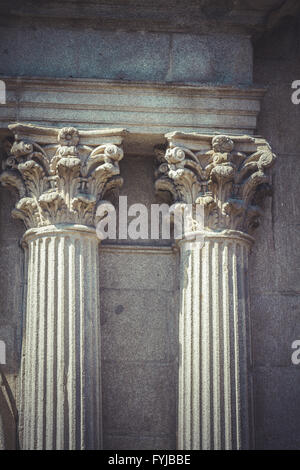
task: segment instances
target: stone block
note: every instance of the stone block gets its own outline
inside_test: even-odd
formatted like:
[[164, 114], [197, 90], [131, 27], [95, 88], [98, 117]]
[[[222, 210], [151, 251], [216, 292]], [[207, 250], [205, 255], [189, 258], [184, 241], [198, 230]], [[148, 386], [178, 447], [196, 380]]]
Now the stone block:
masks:
[[177, 370], [174, 363], [160, 363], [152, 361], [134, 362], [129, 363], [124, 361], [105, 361], [103, 365], [102, 373], [103, 383], [103, 425], [104, 435], [113, 433], [123, 435], [137, 434], [141, 436], [148, 435], [167, 435], [175, 436], [176, 430], [176, 380]]
[[241, 36], [219, 35], [204, 36], [198, 35], [175, 34], [173, 38], [172, 59], [172, 66], [169, 74], [170, 80], [176, 81], [197, 82], [210, 82], [226, 84], [250, 84], [252, 81], [252, 48], [250, 39]]
[[[169, 64], [169, 35], [145, 32], [101, 31], [90, 28], [81, 29], [64, 27], [59, 29], [50, 21], [48, 26], [37, 28], [23, 26], [21, 27], [1, 28], [1, 67], [0, 72], [6, 75], [48, 76], [61, 77], [78, 77], [129, 80], [164, 80]], [[57, 44], [63, 44], [63, 47], [57, 48]]]
[[173, 310], [170, 300], [172, 295], [161, 291], [153, 290], [115, 289], [102, 289], [100, 294], [102, 325], [101, 331], [102, 343], [102, 360], [120, 360], [141, 361], [145, 360], [166, 362], [175, 359], [178, 354], [174, 343], [178, 343], [174, 332], [177, 322], [176, 309]]
[[256, 369], [254, 373], [254, 393], [255, 415], [255, 427], [256, 441], [255, 448], [261, 450], [298, 450], [300, 447], [300, 418], [299, 407], [300, 369], [299, 365], [291, 367], [264, 367]]
[[[272, 83], [268, 88], [265, 96], [262, 102], [261, 108], [261, 112], [258, 119], [258, 125], [257, 129], [259, 134], [264, 136], [271, 145], [275, 153], [279, 156], [283, 156], [283, 154], [294, 154], [299, 155], [300, 136], [298, 130], [298, 125], [300, 114], [300, 105], [296, 105], [292, 103], [291, 98], [292, 92], [294, 91], [291, 87], [291, 82], [287, 82], [283, 76], [281, 83]], [[295, 81], [299, 77], [295, 76]]]
[[[222, 34], [211, 35], [159, 33], [146, 31], [98, 30], [89, 26], [78, 28], [71, 27], [65, 24], [58, 28], [54, 21], [50, 20], [47, 26], [34, 27], [30, 24], [1, 26], [0, 74], [15, 76], [73, 77], [124, 80], [192, 82], [211, 82], [221, 84], [242, 84], [247, 85], [252, 82], [252, 48], [250, 38], [242, 35]], [[57, 44], [64, 44], [58, 51]]]
[[299, 249], [300, 243], [300, 237], [299, 224], [285, 224], [283, 219], [281, 225], [277, 224], [277, 230], [275, 229], [276, 265], [278, 289], [280, 292], [300, 295], [300, 253]]
[[274, 293], [265, 294], [252, 292], [251, 301], [251, 314], [253, 352], [254, 366], [283, 366], [287, 367], [291, 365], [291, 356], [294, 350], [291, 347], [293, 341], [300, 340], [300, 296], [295, 296], [281, 295]]
[[249, 258], [249, 285], [252, 292], [265, 292], [276, 291], [277, 285], [276, 256], [274, 234], [273, 226], [272, 203], [271, 197], [266, 199], [264, 206], [264, 210], [260, 225], [255, 232], [254, 235], [255, 242], [251, 250]]
[[300, 159], [295, 155], [280, 155], [273, 170], [273, 193], [272, 198], [267, 198], [264, 205], [264, 211], [260, 226], [255, 233], [255, 242], [250, 259], [250, 286], [254, 296], [256, 291], [265, 292], [278, 292], [294, 294], [300, 293], [300, 264], [299, 245], [300, 241], [299, 228], [300, 210], [296, 198], [287, 196], [287, 183], [291, 194], [297, 194], [299, 184], [298, 179], [300, 168]]
[[110, 288], [113, 286], [120, 289], [155, 289], [168, 292], [173, 291], [176, 281], [176, 256], [172, 254], [166, 254], [162, 255], [158, 253], [137, 252], [133, 250], [131, 252], [116, 250], [115, 252], [102, 250], [100, 244], [100, 286]]

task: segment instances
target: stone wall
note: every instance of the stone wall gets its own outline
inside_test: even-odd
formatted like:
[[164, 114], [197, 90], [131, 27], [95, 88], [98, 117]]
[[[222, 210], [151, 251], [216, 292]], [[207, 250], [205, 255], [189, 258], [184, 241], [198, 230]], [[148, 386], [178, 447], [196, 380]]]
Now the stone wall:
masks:
[[[178, 288], [177, 258], [168, 241], [149, 240], [117, 240], [118, 244], [129, 244], [125, 249], [112, 247], [105, 242], [100, 249], [100, 294], [102, 301], [102, 348], [103, 370], [104, 447], [108, 449], [125, 449], [129, 448], [144, 449], [174, 449], [176, 445], [176, 407], [178, 356], [178, 299], [175, 294]], [[124, 183], [119, 195], [128, 197], [128, 204], [143, 203], [150, 209], [151, 203], [157, 202], [154, 192], [153, 176], [154, 163], [152, 158], [132, 155], [123, 160], [120, 165]]]
[[[1, 221], [0, 225], [1, 229], [0, 236], [0, 262], [1, 290], [0, 305], [1, 313], [0, 336], [2, 340], [6, 342], [7, 362], [6, 366], [3, 366], [15, 402], [17, 398], [17, 379], [20, 367], [21, 335], [23, 323], [23, 294], [24, 290], [23, 277], [24, 255], [19, 243], [23, 233], [23, 223], [12, 220], [9, 214], [14, 205], [15, 197], [7, 191], [2, 188], [0, 190], [0, 213]], [[5, 417], [0, 425], [0, 448], [14, 448], [15, 444], [15, 422], [4, 384], [1, 377], [0, 397], [1, 405]]]
[[255, 423], [257, 448], [272, 449], [300, 449], [300, 412], [298, 396], [300, 385], [300, 368], [291, 363], [291, 343], [300, 337], [300, 278], [299, 225], [300, 211], [298, 202], [300, 194], [299, 182], [300, 166], [300, 156], [299, 149], [300, 139], [299, 128], [300, 107], [291, 102], [291, 82], [299, 79], [300, 73], [299, 55], [300, 51], [299, 19], [290, 19], [272, 32], [263, 36], [255, 45], [254, 64], [254, 79], [256, 83], [261, 83], [267, 87], [267, 92], [263, 102], [258, 125], [258, 134], [264, 135], [279, 156], [274, 173], [274, 191], [273, 198], [269, 200], [263, 224], [258, 230], [256, 244], [252, 254], [250, 271], [251, 301], [254, 355]]
[[[65, 24], [59, 28], [57, 22], [35, 27], [31, 24], [21, 27], [1, 28], [1, 52], [0, 59], [2, 66], [0, 72], [5, 75], [18, 76], [34, 76], [112, 79], [181, 82], [215, 82], [223, 84], [241, 83], [248, 84], [252, 82], [252, 48], [249, 39], [236, 35], [201, 36], [188, 34], [115, 31], [98, 31], [91, 28], [75, 29]], [[57, 49], [57, 43], [63, 45]], [[233, 65], [239, 62], [239, 68]], [[197, 60], [201, 54], [201, 61]]]
[[[254, 83], [268, 87], [263, 101], [257, 132], [268, 140], [279, 157], [273, 174], [274, 184], [274, 197], [267, 200], [262, 224], [256, 234], [256, 243], [250, 259], [250, 275], [253, 357], [254, 400], [256, 448], [275, 449], [300, 448], [300, 408], [299, 403], [300, 367], [291, 365], [291, 343], [300, 337], [300, 303], [299, 200], [300, 192], [298, 181], [300, 169], [299, 138], [298, 127], [300, 108], [291, 103], [291, 82], [300, 78], [299, 54], [300, 50], [299, 21], [290, 19], [271, 32], [264, 34], [254, 45]], [[177, 256], [167, 244], [152, 243], [148, 240], [141, 243], [132, 243], [126, 248], [113, 249], [108, 244], [100, 248], [100, 280], [102, 335], [104, 430], [104, 449], [174, 449], [176, 445], [176, 420], [178, 345], [178, 299]], [[206, 30], [200, 37], [194, 27], [192, 34], [175, 31], [117, 31], [97, 30], [93, 24], [83, 30], [73, 19], [48, 22], [29, 18], [21, 20], [1, 20], [0, 74], [15, 76], [70, 77], [133, 80], [247, 85], [252, 83], [252, 42], [238, 31], [231, 35], [208, 35]], [[23, 276], [23, 253], [19, 243], [24, 230], [21, 222], [10, 219], [10, 212], [14, 204], [14, 196], [0, 188], [0, 280], [1, 287], [0, 316], [0, 338], [6, 342], [8, 351], [6, 372], [14, 397], [17, 396], [16, 378], [19, 371], [23, 314], [22, 308]], [[133, 151], [121, 161], [121, 173], [125, 182], [120, 194], [129, 196], [129, 203], [142, 202], [148, 205], [156, 201], [153, 186], [153, 157], [137, 155]], [[5, 417], [6, 442], [2, 443], [0, 425], [0, 446], [14, 447], [15, 432], [12, 413], [7, 406]]]

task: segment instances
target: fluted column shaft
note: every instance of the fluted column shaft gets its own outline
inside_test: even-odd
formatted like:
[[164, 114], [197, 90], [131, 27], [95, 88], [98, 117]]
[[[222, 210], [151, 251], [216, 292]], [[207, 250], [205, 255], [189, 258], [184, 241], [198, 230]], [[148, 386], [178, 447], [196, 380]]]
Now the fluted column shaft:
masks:
[[27, 301], [23, 340], [22, 367], [21, 375], [22, 379], [20, 430], [22, 449], [101, 449], [101, 397], [100, 374], [100, 340], [98, 278], [98, 241], [95, 230], [84, 226], [68, 225], [56, 225], [27, 231], [24, 236], [27, 258]]
[[19, 427], [20, 439], [23, 449], [100, 449], [102, 445], [101, 428], [100, 347], [98, 280], [98, 239], [94, 228], [97, 223], [97, 208], [108, 191], [112, 192], [121, 186], [123, 181], [120, 175], [119, 162], [123, 157], [123, 151], [120, 146], [127, 131], [123, 129], [79, 130], [73, 127], [51, 128], [18, 123], [8, 126], [16, 139], [7, 145], [8, 155], [0, 175], [0, 182], [3, 186], [16, 189], [19, 197], [12, 212], [13, 216], [23, 221], [27, 230], [23, 238], [26, 254], [27, 277], [26, 308], [23, 329], [20, 402], [19, 409], [20, 418]]
[[182, 214], [189, 205], [184, 224], [185, 238], [180, 241], [182, 273], [181, 281], [180, 344], [178, 443], [179, 449], [245, 449], [251, 447], [250, 389], [248, 381], [251, 350], [248, 319], [249, 309], [247, 282], [248, 251], [253, 239], [251, 235], [259, 223], [265, 195], [270, 194], [271, 180], [269, 170], [277, 159], [269, 145], [264, 139], [242, 135], [230, 136], [175, 132], [167, 134], [168, 146], [165, 150], [160, 147], [156, 147], [156, 192], [165, 198], [167, 192], [174, 205], [171, 210]]
[[179, 378], [178, 448], [183, 449], [246, 449], [251, 446], [250, 387], [248, 373], [251, 357], [249, 338], [249, 314], [247, 281], [248, 261], [248, 254], [251, 238], [239, 232], [224, 234], [206, 233], [203, 238], [203, 243], [184, 240], [180, 242], [181, 272], [181, 304], [179, 328], [180, 353]]

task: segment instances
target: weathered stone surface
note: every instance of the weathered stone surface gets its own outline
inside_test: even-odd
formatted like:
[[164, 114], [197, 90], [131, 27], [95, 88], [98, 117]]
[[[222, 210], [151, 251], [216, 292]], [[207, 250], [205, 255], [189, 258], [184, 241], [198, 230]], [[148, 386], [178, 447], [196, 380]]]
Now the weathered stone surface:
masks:
[[[253, 327], [256, 447], [271, 449], [299, 449], [299, 366], [290, 366], [289, 361], [291, 339], [299, 334], [299, 203], [299, 107], [291, 103], [291, 82], [300, 78], [299, 59], [299, 20], [296, 16], [298, 1], [267, 0], [241, 1], [195, 0], [179, 3], [174, 0], [141, 2], [133, 0], [122, 2], [39, 2], [4, 0], [0, 5], [1, 27], [0, 67], [3, 76], [14, 75], [15, 79], [8, 79], [8, 106], [0, 106], [1, 136], [7, 133], [7, 125], [17, 120], [48, 126], [85, 128], [114, 126], [129, 127], [134, 134], [125, 139], [125, 157], [119, 165], [126, 181], [122, 192], [136, 202], [140, 198], [148, 205], [153, 199], [151, 170], [153, 145], [164, 145], [164, 134], [171, 131], [232, 134], [260, 134], [270, 142], [279, 158], [273, 174], [273, 198], [266, 201], [261, 225], [257, 230], [249, 267]], [[114, 255], [101, 247], [100, 255], [105, 309], [102, 313], [107, 329], [105, 348], [117, 362], [107, 362], [105, 398], [109, 404], [105, 417], [104, 447], [108, 449], [175, 449], [176, 391], [177, 365], [162, 362], [167, 355], [166, 324], [162, 325], [167, 296], [173, 305], [170, 309], [174, 313], [179, 304], [173, 290], [178, 272], [172, 255], [155, 252], [120, 253], [116, 248]], [[20, 334], [22, 323], [20, 277], [22, 273], [22, 257], [18, 242], [23, 232], [22, 222], [9, 218], [16, 200], [6, 190], [0, 189], [0, 266], [1, 270], [0, 333], [7, 343], [9, 364], [5, 372], [12, 390], [16, 394], [16, 373], [19, 369]], [[250, 34], [274, 27], [278, 23], [278, 27], [254, 44], [254, 82], [267, 89], [258, 124], [256, 120], [263, 92], [237, 87], [241, 80], [251, 81]], [[5, 443], [0, 430], [0, 447], [15, 445], [11, 437], [14, 432], [10, 414], [3, 411], [7, 406], [2, 400], [0, 408], [5, 431]], [[138, 371], [135, 362], [124, 368], [120, 355], [125, 352], [127, 363], [133, 359], [133, 353], [139, 358]], [[178, 334], [175, 330], [168, 336], [176, 357]], [[128, 322], [117, 312], [128, 301]], [[53, 77], [49, 79], [20, 78], [23, 73]], [[145, 156], [134, 161], [126, 161], [129, 153]], [[129, 345], [126, 339], [131, 327], [136, 334]], [[204, 80], [212, 80], [213, 87], [201, 86]], [[104, 80], [84, 80], [83, 77], [102, 77]], [[232, 82], [235, 87], [215, 86]], [[123, 403], [130, 404], [127, 416]], [[149, 324], [149, 336], [142, 327]], [[109, 343], [109, 335], [114, 335], [115, 341]], [[170, 81], [183, 80], [180, 86]], [[130, 295], [140, 300], [129, 302]], [[154, 413], [159, 410], [159, 423]], [[108, 301], [112, 290], [112, 306]], [[241, 55], [242, 46], [247, 53]], [[163, 84], [153, 83], [161, 79]], [[118, 428], [119, 415], [122, 419]]]
[[112, 286], [117, 286], [121, 289], [135, 289], [137, 280], [139, 280], [139, 288], [147, 290], [158, 290], [172, 292], [176, 284], [176, 277], [174, 274], [176, 263], [175, 257], [169, 256], [169, 249], [165, 254], [158, 252], [154, 252], [150, 257], [147, 251], [145, 254], [142, 250], [123, 249], [119, 250], [117, 248], [110, 250], [102, 249], [100, 244], [100, 287], [110, 288]]
[[291, 17], [278, 28], [263, 36], [254, 48], [254, 81], [267, 86], [267, 93], [263, 102], [257, 131], [268, 139], [276, 152], [280, 157], [273, 171], [273, 196], [265, 208], [265, 216], [262, 224], [256, 232], [256, 242], [250, 260], [251, 313], [253, 324], [253, 355], [256, 366], [254, 373], [254, 390], [256, 449], [299, 449], [300, 444], [299, 413], [299, 366], [291, 364], [291, 342], [299, 338], [299, 314], [300, 310], [299, 283], [299, 203], [299, 125], [299, 106], [291, 103], [292, 81], [299, 79], [299, 16]]
[[300, 142], [299, 133], [297, 124], [299, 120], [300, 106], [292, 103], [291, 98], [292, 94], [295, 90], [291, 86], [293, 81], [298, 80], [300, 75], [299, 52], [299, 26], [300, 22], [299, 15], [291, 16], [275, 29], [264, 35], [254, 49], [254, 82], [267, 85], [266, 95], [262, 103], [262, 110], [258, 124], [258, 132], [262, 133], [279, 154], [293, 154], [300, 155], [298, 150]]
[[[159, 196], [169, 193], [173, 203], [177, 204], [179, 211], [182, 204], [189, 204], [193, 206], [190, 232], [205, 230], [218, 231], [239, 231], [252, 234], [259, 223], [262, 201], [270, 191], [271, 180], [269, 174], [269, 170], [275, 162], [276, 157], [268, 143], [264, 139], [254, 138], [248, 136], [208, 135], [203, 134], [174, 132], [166, 135], [168, 146], [166, 150], [156, 147], [157, 164], [155, 188]], [[196, 220], [196, 205], [203, 207], [202, 221]]]
[[[172, 45], [171, 55], [172, 67], [168, 73], [168, 79], [173, 81], [200, 82], [212, 82], [226, 84], [252, 84], [252, 48], [251, 43], [248, 38], [226, 35], [201, 36], [180, 34], [182, 35], [174, 35]], [[238, 61], [239, 67], [234, 67]]]
[[104, 434], [127, 435], [134, 434], [142, 437], [147, 436], [174, 436], [176, 423], [176, 363], [161, 363], [153, 361], [142, 362], [106, 361], [103, 364], [103, 426]]
[[127, 154], [153, 156], [153, 146], [164, 142], [163, 134], [177, 130], [188, 132], [216, 132], [231, 134], [237, 133], [254, 134], [256, 127], [257, 116], [260, 108], [260, 101], [265, 91], [260, 88], [244, 86], [214, 85], [206, 85], [202, 82], [198, 83], [150, 82], [94, 79], [70, 78], [43, 78], [23, 77], [13, 78], [6, 75], [2, 77], [6, 84], [8, 106], [0, 106], [0, 130], [7, 132], [7, 125], [15, 121], [29, 122], [40, 125], [61, 127], [61, 123], [69, 127], [91, 128], [91, 124], [100, 128], [121, 126], [136, 134], [131, 140], [131, 135], [127, 135], [124, 149]]
[[[177, 132], [165, 135], [169, 143], [167, 150], [156, 148], [157, 166], [155, 188], [160, 195], [169, 194], [171, 200], [181, 212], [187, 203], [193, 208], [186, 218], [183, 237], [178, 242], [180, 249], [180, 285], [179, 342], [180, 346], [178, 404], [178, 448], [188, 450], [248, 449], [253, 447], [251, 413], [251, 385], [249, 379], [251, 359], [248, 276], [248, 253], [253, 239], [249, 235], [257, 226], [261, 203], [271, 181], [267, 174], [276, 158], [265, 141], [244, 136], [234, 137], [223, 135], [212, 136]], [[201, 219], [197, 213], [198, 206], [203, 207]]]
[[300, 296], [285, 295], [281, 295], [276, 292], [267, 293], [251, 291], [251, 320], [252, 326], [253, 360], [255, 366], [266, 366], [287, 367], [291, 365], [292, 343], [300, 338]]
[[106, 434], [104, 438], [104, 449], [107, 450], [172, 450], [176, 449], [175, 437], [174, 433], [171, 435], [166, 437], [162, 436], [158, 437], [142, 437], [138, 434], [129, 436], [127, 433], [124, 435], [114, 435]]
[[16, 450], [16, 422], [9, 404], [9, 401], [3, 385], [1, 375], [0, 377], [0, 407], [1, 411], [0, 416], [0, 450]]
[[[127, 208], [134, 204], [142, 204], [148, 209], [148, 228], [146, 237], [141, 239], [131, 239], [129, 233], [127, 239], [110, 239], [106, 241], [110, 244], [125, 244], [155, 246], [170, 246], [173, 240], [160, 238], [155, 241], [151, 236], [151, 205], [157, 202], [152, 179], [148, 177], [153, 171], [153, 159], [146, 156], [135, 155], [131, 156], [126, 155], [126, 159], [123, 159], [120, 163], [120, 170], [124, 183], [120, 189], [119, 194], [120, 197], [127, 197]], [[117, 213], [119, 212], [120, 205], [118, 204], [118, 200], [115, 201]], [[128, 217], [128, 223], [135, 218], [133, 217]], [[106, 243], [104, 240], [103, 245]]]
[[[283, 76], [283, 80], [278, 83], [278, 81], [269, 83], [268, 90], [262, 103], [262, 112], [258, 121], [258, 129], [264, 129], [264, 136], [271, 144], [276, 151], [281, 154], [298, 154], [299, 142], [299, 135], [297, 122], [299, 122], [300, 106], [292, 103], [291, 97], [294, 90], [291, 87], [292, 81], [287, 82]], [[275, 65], [273, 70], [276, 75], [277, 70]], [[298, 79], [297, 74], [294, 79]], [[281, 74], [284, 75], [284, 69]]]
[[[274, 226], [272, 209], [274, 202], [274, 197], [268, 198], [264, 201], [264, 216], [261, 221], [261, 225], [257, 229], [255, 233], [255, 243], [252, 248], [249, 260], [249, 280], [251, 289], [254, 293], [269, 292], [274, 290], [277, 283], [277, 271], [273, 267], [277, 265], [274, 236]], [[267, 267], [266, 265], [265, 259], [269, 259]], [[277, 191], [277, 187], [273, 186], [274, 191]]]
[[298, 404], [299, 400], [300, 374], [299, 366], [289, 367], [263, 367], [255, 369], [254, 374], [254, 397], [255, 411], [256, 449], [276, 450], [298, 450], [300, 446], [300, 425]]
[[300, 294], [300, 254], [299, 250], [300, 242], [300, 237], [299, 224], [293, 223], [285, 225], [285, 230], [282, 232], [282, 225], [284, 222], [284, 217], [279, 221], [281, 228], [277, 227], [277, 231], [275, 231], [275, 241], [277, 265], [277, 290], [283, 293]]
[[[4, 341], [5, 345], [6, 355], [6, 364], [1, 366], [5, 371], [6, 374], [12, 379], [16, 377], [19, 371], [19, 355], [20, 347], [21, 325], [17, 323], [19, 319], [17, 314], [15, 318], [9, 319], [4, 319], [1, 315], [0, 334], [0, 340]], [[15, 392], [14, 385], [11, 381], [11, 385], [13, 389], [13, 395]], [[19, 314], [21, 312], [16, 312]], [[21, 290], [19, 287], [19, 291]]]
[[103, 360], [112, 360], [117, 361], [121, 356], [124, 360], [133, 361], [159, 361], [166, 362], [174, 359], [178, 355], [175, 331], [177, 321], [176, 312], [170, 298], [164, 291], [152, 290], [141, 290], [139, 283], [139, 276], [137, 272], [135, 289], [121, 289], [117, 287], [108, 289], [101, 289], [101, 295], [102, 327], [101, 331]]
[[10, 193], [4, 188], [0, 186], [0, 215], [1, 219], [0, 226], [0, 235], [1, 245], [5, 246], [10, 243], [14, 245], [13, 253], [17, 253], [22, 250], [19, 246], [19, 241], [24, 231], [24, 226], [22, 222], [14, 220], [9, 216], [14, 207], [17, 201], [17, 194]]
[[73, 127], [65, 127], [61, 129], [39, 127], [30, 125], [14, 124], [9, 126], [15, 137], [13, 145], [8, 144], [9, 149], [8, 156], [4, 163], [0, 179], [2, 185], [16, 190], [19, 198], [12, 213], [13, 217], [21, 219], [24, 223], [27, 229], [47, 226], [54, 224], [83, 224], [89, 226], [95, 226], [96, 209], [100, 201], [108, 191], [112, 191], [122, 185], [118, 162], [123, 158], [123, 152], [119, 146], [122, 142], [122, 135], [127, 132], [123, 129], [111, 129], [99, 131], [79, 131]]
[[57, 225], [27, 231], [24, 238], [28, 260], [28, 281], [26, 315], [25, 319], [20, 379], [21, 389], [19, 431], [22, 449], [26, 450], [57, 449], [98, 449], [102, 448], [100, 363], [101, 358], [99, 322], [98, 267], [98, 240], [94, 230], [85, 226]]
[[148, 1], [146, 5], [136, 0], [126, 0], [121, 3], [116, 1], [88, 2], [77, 0], [63, 4], [57, 0], [50, 5], [42, 3], [37, 5], [31, 1], [14, 0], [10, 1], [6, 0], [1, 3], [1, 12], [7, 22], [18, 24], [40, 24], [47, 25], [52, 18], [56, 23], [58, 28], [61, 24], [71, 26], [82, 26], [82, 21], [86, 27], [98, 29], [125, 29], [137, 31], [145, 30], [158, 31], [174, 31], [190, 33], [217, 33], [221, 30], [225, 32], [243, 32], [252, 33], [273, 27], [283, 18], [295, 15], [300, 8], [295, 1], [288, 1], [287, 5], [280, 0], [251, 0], [251, 3], [240, 0], [186, 0], [179, 3], [175, 0], [167, 0], [162, 3], [155, 0]]
[[[250, 40], [244, 36], [226, 37], [211, 36], [171, 35], [163, 33], [141, 32], [80, 30], [65, 28], [59, 31], [53, 24], [42, 28], [33, 29], [24, 27], [20, 28], [1, 28], [2, 43], [1, 51], [6, 50], [7, 54], [2, 52], [0, 74], [13, 75], [55, 77], [75, 77], [127, 80], [206, 82], [229, 84], [248, 84], [252, 82], [251, 52]], [[57, 42], [62, 42], [64, 46], [57, 57]], [[234, 57], [242, 62], [239, 67], [232, 67]], [[190, 61], [194, 64], [192, 68], [186, 66], [187, 53]], [[242, 49], [246, 55], [241, 59]], [[47, 47], [47, 55], [42, 53]], [[30, 60], [24, 59], [30, 56]]]
[[[299, 254], [299, 230], [298, 223], [300, 215], [299, 206], [297, 203], [297, 198], [287, 196], [287, 181], [291, 194], [297, 194], [299, 185], [297, 176], [300, 170], [300, 158], [296, 155], [282, 155], [272, 172], [273, 190], [273, 197], [266, 200], [264, 204], [265, 210], [265, 216], [262, 221], [262, 226], [257, 229], [256, 236], [257, 242], [253, 248], [250, 263], [250, 270], [251, 288], [254, 294], [257, 292], [265, 293], [276, 292], [288, 294], [300, 293], [299, 272], [300, 261]], [[269, 261], [267, 265], [265, 261], [267, 258]]]
[[[276, 28], [271, 29], [267, 32], [255, 43], [254, 54], [254, 81], [257, 83], [290, 83], [299, 77], [300, 69], [300, 65], [298, 60], [299, 39], [300, 35], [299, 28], [299, 15], [289, 16], [286, 20], [281, 22]], [[286, 3], [298, 3], [296, 2], [283, 2]]]
[[1, 295], [0, 302], [1, 320], [2, 324], [13, 322], [15, 324], [20, 325], [22, 318], [22, 290], [24, 283], [23, 273], [24, 265], [24, 261], [22, 252], [19, 246], [13, 242], [1, 245], [0, 252], [0, 281], [3, 291], [9, 293], [6, 295]]
[[250, 349], [249, 338], [249, 317], [247, 283], [248, 242], [238, 235], [218, 237], [217, 233], [204, 234], [204, 247], [201, 243], [184, 241], [180, 242], [181, 254], [181, 308], [179, 318], [179, 340], [180, 344], [179, 379], [178, 442], [178, 449], [216, 449], [247, 449], [251, 447], [250, 409], [248, 374]]
[[[100, 449], [102, 445], [101, 362], [98, 260], [98, 239], [94, 228], [96, 207], [106, 192], [122, 185], [118, 163], [123, 155], [121, 144], [123, 131], [79, 131], [72, 127], [57, 129], [16, 124], [10, 127], [15, 135], [15, 142], [10, 146], [10, 155], [6, 158], [0, 178], [2, 185], [15, 188], [20, 195], [12, 214], [24, 222], [27, 229], [22, 241], [26, 260], [24, 272], [16, 274], [19, 279], [23, 278], [25, 314], [24, 318], [19, 397], [19, 412], [18, 431], [22, 449]], [[8, 344], [11, 350], [15, 350], [15, 345]], [[17, 263], [15, 268], [20, 269], [22, 263]], [[0, 249], [9, 251], [10, 245]], [[16, 288], [18, 283], [11, 282]]]

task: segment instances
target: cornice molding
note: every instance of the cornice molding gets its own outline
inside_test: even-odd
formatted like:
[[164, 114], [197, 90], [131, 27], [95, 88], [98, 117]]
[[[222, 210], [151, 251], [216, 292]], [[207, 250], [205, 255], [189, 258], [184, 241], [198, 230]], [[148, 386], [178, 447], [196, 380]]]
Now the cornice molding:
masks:
[[57, 78], [51, 77], [27, 76], [12, 77], [14, 76], [0, 76], [7, 84], [7, 89], [10, 90], [32, 89], [38, 85], [40, 91], [57, 91], [57, 88], [67, 88], [65, 90], [83, 93], [90, 93], [96, 91], [106, 91], [120, 89], [130, 89], [135, 93], [148, 91], [152, 94], [163, 90], [164, 92], [177, 95], [180, 90], [185, 93], [204, 95], [208, 94], [222, 97], [225, 95], [239, 98], [251, 96], [261, 98], [267, 90], [263, 87], [253, 87], [241, 86], [237, 87], [230, 85], [218, 85], [207, 83], [198, 84], [198, 82], [182, 83], [159, 81], [144, 81], [95, 79], [89, 78]]
[[77, 79], [68, 79], [28, 77], [0, 77], [5, 81], [7, 90], [7, 104], [0, 107], [0, 130], [5, 133], [8, 125], [16, 121], [29, 122], [39, 126], [55, 126], [59, 123], [66, 126], [72, 126], [89, 129], [92, 123], [99, 128], [116, 127], [125, 127], [132, 133], [151, 136], [161, 137], [168, 132], [178, 130], [189, 132], [207, 133], [216, 131], [229, 134], [240, 133], [254, 134], [256, 127], [260, 106], [265, 90], [261, 88], [205, 85], [158, 82], [136, 82]]

